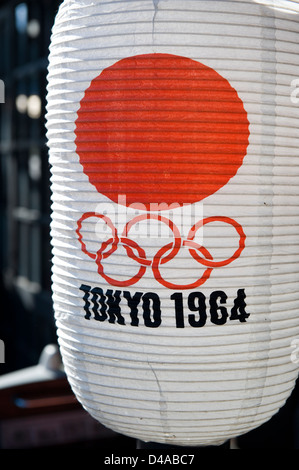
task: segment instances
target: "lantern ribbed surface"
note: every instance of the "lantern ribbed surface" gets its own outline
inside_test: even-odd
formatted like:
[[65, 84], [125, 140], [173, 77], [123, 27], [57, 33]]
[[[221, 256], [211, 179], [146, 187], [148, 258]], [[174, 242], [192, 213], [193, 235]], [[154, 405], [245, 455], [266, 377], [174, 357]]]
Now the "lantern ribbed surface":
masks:
[[299, 343], [299, 205], [299, 125], [299, 1], [197, 1], [193, 0], [117, 1], [65, 0], [60, 7], [53, 29], [49, 58], [47, 124], [52, 194], [53, 300], [60, 347], [68, 379], [81, 405], [98, 421], [117, 432], [142, 440], [185, 446], [218, 445], [264, 424], [286, 403], [299, 373], [294, 347]]

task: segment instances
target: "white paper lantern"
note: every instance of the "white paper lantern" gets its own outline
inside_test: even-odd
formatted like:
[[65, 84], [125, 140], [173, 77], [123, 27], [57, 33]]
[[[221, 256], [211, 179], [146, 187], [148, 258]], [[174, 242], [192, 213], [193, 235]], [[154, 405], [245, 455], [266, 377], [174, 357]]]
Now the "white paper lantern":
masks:
[[298, 372], [298, 362], [291, 353], [299, 333], [298, 309], [299, 305], [299, 188], [299, 98], [299, 1], [244, 1], [147, 0], [105, 1], [67, 0], [60, 7], [53, 30], [50, 50], [47, 121], [52, 181], [53, 298], [61, 352], [70, 384], [83, 407], [97, 420], [116, 431], [141, 440], [185, 446], [216, 445], [255, 428], [270, 419], [281, 408], [292, 391]]

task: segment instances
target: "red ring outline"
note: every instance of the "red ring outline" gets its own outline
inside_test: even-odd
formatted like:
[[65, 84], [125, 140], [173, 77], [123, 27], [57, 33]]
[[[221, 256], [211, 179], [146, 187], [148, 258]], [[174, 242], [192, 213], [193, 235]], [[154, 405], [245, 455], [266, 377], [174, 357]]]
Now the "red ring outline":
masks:
[[222, 267], [228, 265], [240, 256], [245, 247], [245, 242], [246, 236], [241, 225], [234, 220], [228, 217], [221, 216], [217, 217], [212, 217], [206, 218], [196, 223], [190, 230], [186, 241], [193, 241], [196, 233], [199, 228], [209, 223], [214, 222], [222, 222], [227, 223], [233, 226], [236, 230], [240, 237], [239, 244], [239, 248], [235, 252], [229, 259], [222, 261], [217, 262], [215, 261], [209, 261], [199, 257], [196, 251], [192, 249], [189, 249], [191, 256], [202, 265], [213, 268]]
[[[112, 246], [110, 250], [104, 254], [104, 258], [108, 258], [117, 248], [119, 240], [117, 233], [117, 229], [116, 228], [109, 217], [105, 216], [105, 215], [94, 212], [87, 212], [78, 220], [76, 232], [83, 251], [86, 254], [92, 259], [96, 260], [97, 254], [90, 253], [87, 249], [86, 245], [83, 241], [83, 237], [81, 234], [82, 224], [87, 218], [94, 217], [98, 218], [103, 219], [106, 223], [111, 229], [113, 238], [108, 240], [109, 241], [102, 242], [102, 246], [105, 245], [105, 249], [108, 244], [112, 243]], [[100, 250], [103, 251], [101, 247]]]
[[[201, 278], [194, 282], [188, 285], [175, 284], [167, 281], [162, 277], [159, 268], [160, 261], [163, 254], [171, 248], [171, 244], [168, 244], [160, 249], [155, 256], [153, 260], [152, 268], [155, 279], [161, 284], [165, 287], [176, 290], [184, 290], [196, 288], [200, 286], [205, 283], [210, 276], [213, 270], [214, 269], [210, 267], [206, 269]], [[208, 259], [213, 260], [213, 258], [209, 251], [204, 247], [191, 241], [193, 247], [197, 244], [196, 249], [202, 252], [202, 254], [208, 258]], [[186, 247], [188, 240], [182, 244]]]
[[[104, 273], [104, 269], [102, 265], [101, 261], [104, 257], [102, 255], [101, 248], [99, 251], [98, 249], [96, 261], [98, 268], [98, 272], [106, 281], [115, 286], [120, 287], [127, 287], [133, 285], [139, 281], [142, 278], [146, 271], [147, 267], [142, 265], [139, 269], [138, 273], [130, 279], [123, 281], [119, 281], [112, 278]], [[130, 240], [131, 244], [136, 246], [133, 247], [136, 248], [139, 254], [139, 256], [145, 256], [145, 253], [142, 247], [140, 247], [137, 243], [132, 240]]]
[[[171, 243], [171, 246], [173, 246], [172, 251], [168, 256], [162, 259], [162, 264], [168, 262], [174, 258], [180, 250], [182, 243], [181, 235], [176, 225], [169, 219], [160, 215], [147, 213], [148, 214], [142, 214], [136, 217], [127, 223], [125, 227], [122, 235], [126, 238], [132, 226], [141, 221], [145, 220], [154, 219], [162, 222], [166, 224], [172, 230], [174, 237], [174, 243]], [[149, 266], [153, 264], [150, 260], [137, 258], [133, 252], [130, 247], [125, 246], [127, 251], [128, 255], [140, 264]], [[170, 245], [168, 243], [167, 247]]]
[[[90, 257], [90, 258], [95, 260], [98, 267], [98, 273], [108, 282], [113, 285], [120, 287], [126, 287], [135, 284], [144, 274], [146, 270], [146, 267], [141, 266], [137, 274], [132, 278], [126, 281], [119, 281], [112, 278], [108, 276], [104, 273], [104, 269], [101, 262], [102, 260], [107, 258], [113, 254], [116, 250], [118, 246], [119, 242], [119, 238], [117, 234], [117, 230], [110, 218], [102, 214], [94, 212], [87, 212], [78, 220], [76, 232], [80, 243], [82, 251]], [[83, 237], [81, 233], [82, 225], [83, 222], [90, 217], [94, 217], [99, 218], [105, 221], [107, 225], [111, 228], [113, 237], [103, 242], [100, 248], [96, 254], [91, 253], [87, 250], [86, 245], [83, 241]], [[138, 244], [131, 240], [131, 244], [135, 247], [141, 256], [145, 256], [145, 252]], [[111, 244], [111, 249], [106, 252], [103, 251]]]

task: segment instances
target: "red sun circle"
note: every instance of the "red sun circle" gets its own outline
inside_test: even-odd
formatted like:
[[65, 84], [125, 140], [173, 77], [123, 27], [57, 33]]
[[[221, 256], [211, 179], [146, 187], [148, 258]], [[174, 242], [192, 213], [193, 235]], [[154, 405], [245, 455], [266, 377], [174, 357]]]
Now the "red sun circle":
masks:
[[115, 202], [130, 205], [138, 203], [143, 204], [149, 211], [161, 204], [192, 204], [213, 194], [225, 185], [237, 172], [246, 154], [249, 141], [249, 121], [242, 101], [230, 83], [214, 70], [199, 62], [185, 57], [155, 53], [126, 58], [105, 69], [92, 81], [81, 102], [75, 129], [77, 152], [85, 173], [98, 192], [105, 195]]

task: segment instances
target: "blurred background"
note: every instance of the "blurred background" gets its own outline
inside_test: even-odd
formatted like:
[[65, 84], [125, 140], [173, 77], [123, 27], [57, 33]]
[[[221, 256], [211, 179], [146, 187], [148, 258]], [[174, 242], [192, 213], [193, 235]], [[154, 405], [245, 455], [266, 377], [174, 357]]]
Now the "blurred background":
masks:
[[[5, 350], [5, 360], [0, 358], [0, 448], [28, 448], [74, 446], [93, 447], [118, 450], [136, 448], [136, 442], [107, 430], [93, 420], [83, 411], [70, 390], [60, 362], [51, 299], [51, 252], [49, 232], [50, 214], [50, 175], [46, 142], [45, 117], [47, 67], [51, 29], [61, 0], [33, 0], [23, 1], [9, 0], [0, 2], [0, 78], [3, 82], [5, 95], [0, 104], [0, 300], [0, 339]], [[267, 424], [238, 440], [235, 445], [240, 448], [299, 448], [298, 428], [299, 416], [297, 387], [284, 408]]]
[[0, 104], [0, 170], [1, 174], [0, 219], [1, 310], [0, 325], [0, 337], [5, 343], [7, 361], [1, 367], [1, 373], [22, 368], [36, 363], [45, 344], [56, 342], [52, 311], [50, 278], [51, 258], [49, 239], [50, 205], [49, 170], [45, 132], [45, 112], [47, 61], [51, 30], [60, 0], [37, 0], [24, 2], [10, 1], [2, 1], [0, 5], [0, 75], [5, 87], [5, 103]]

